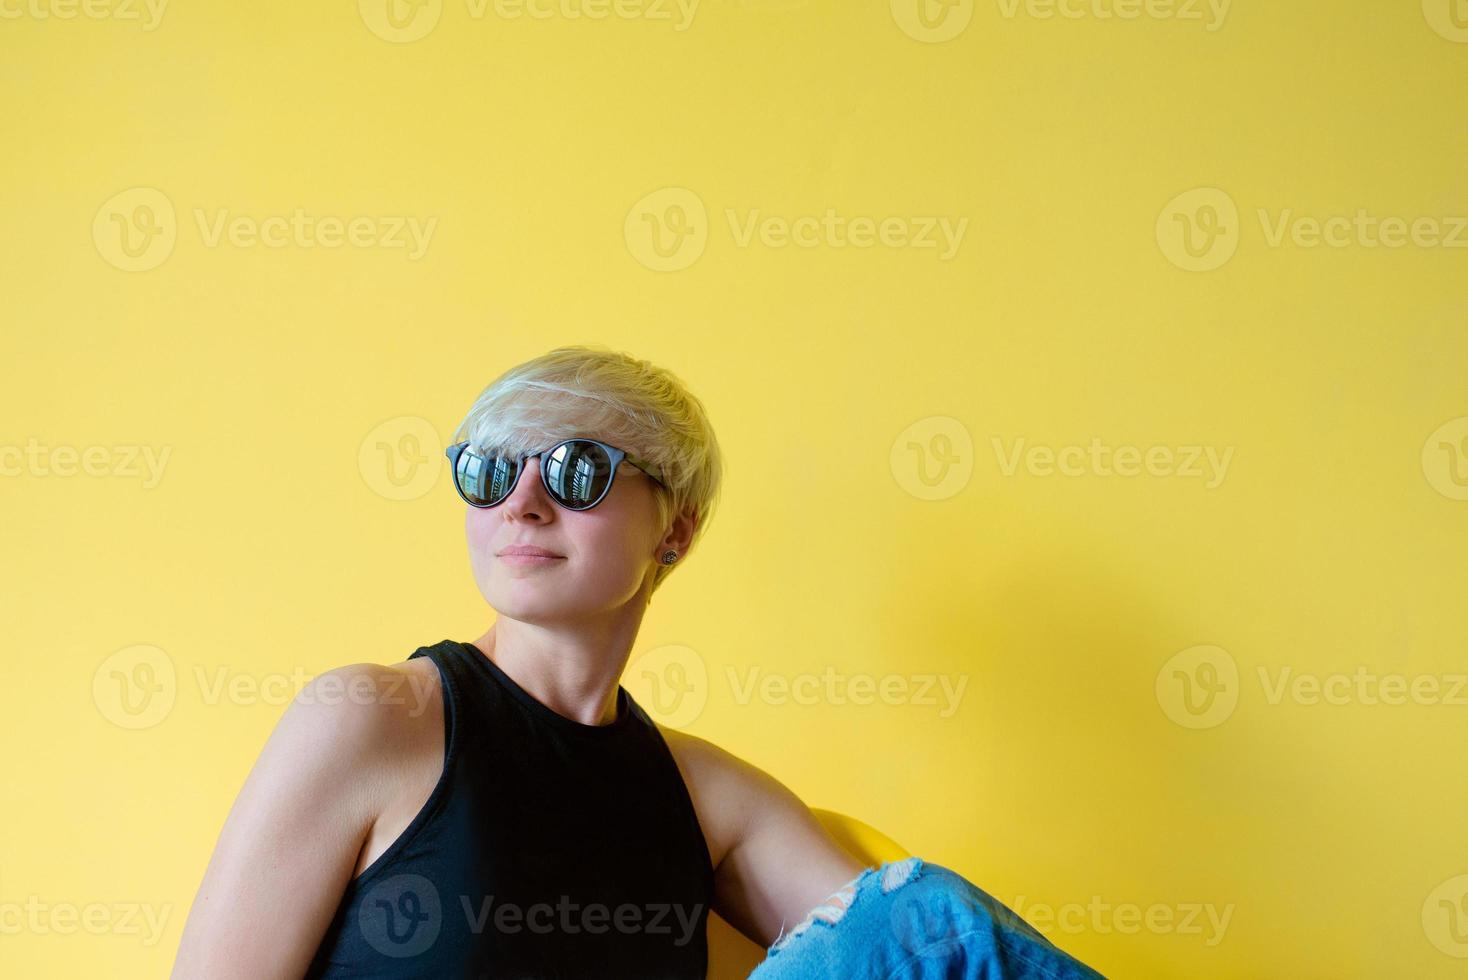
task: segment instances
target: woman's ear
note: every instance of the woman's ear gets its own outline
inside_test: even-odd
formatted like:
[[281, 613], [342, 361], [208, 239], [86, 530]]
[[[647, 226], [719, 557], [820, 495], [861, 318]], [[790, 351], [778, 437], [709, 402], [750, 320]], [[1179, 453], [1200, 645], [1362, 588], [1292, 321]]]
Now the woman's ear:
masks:
[[680, 559], [686, 555], [701, 516], [690, 508], [686, 508], [674, 520], [668, 531], [664, 536], [658, 550], [659, 561], [663, 552], [670, 550], [677, 551]]

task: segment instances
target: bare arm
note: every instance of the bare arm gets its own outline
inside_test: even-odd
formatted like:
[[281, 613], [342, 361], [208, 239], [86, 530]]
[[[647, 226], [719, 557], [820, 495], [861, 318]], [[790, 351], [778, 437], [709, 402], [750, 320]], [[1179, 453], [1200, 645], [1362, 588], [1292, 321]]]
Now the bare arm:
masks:
[[[312, 680], [289, 706], [271, 734], [228, 815], [186, 923], [172, 976], [181, 980], [298, 979], [304, 974], [351, 878], [358, 854], [383, 804], [383, 773], [392, 739], [394, 706], [379, 698], [350, 696], [367, 680], [379, 681], [397, 673], [392, 668], [369, 664], [355, 664], [329, 671]], [[323, 688], [322, 679], [330, 677], [336, 686]]]
[[765, 947], [867, 867], [836, 842], [799, 798], [774, 777], [701, 738], [663, 728], [670, 745], [677, 743], [680, 762], [687, 762], [689, 777], [685, 779], [703, 822], [706, 813], [714, 835], [728, 844], [723, 856], [715, 855], [715, 911], [748, 939]]

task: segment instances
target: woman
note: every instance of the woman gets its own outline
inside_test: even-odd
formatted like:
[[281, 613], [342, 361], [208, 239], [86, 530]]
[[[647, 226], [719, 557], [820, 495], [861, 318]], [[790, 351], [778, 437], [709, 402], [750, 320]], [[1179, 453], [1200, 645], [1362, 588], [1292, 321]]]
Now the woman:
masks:
[[180, 978], [369, 977], [704, 977], [706, 916], [712, 909], [770, 953], [752, 977], [1096, 977], [953, 871], [915, 858], [868, 868], [836, 844], [797, 797], [775, 779], [704, 740], [655, 724], [619, 683], [651, 596], [705, 533], [721, 486], [722, 456], [701, 403], [668, 371], [604, 348], [562, 347], [504, 373], [475, 400], [447, 452], [457, 491], [467, 504], [466, 531], [473, 576], [498, 619], [473, 643], [444, 639], [395, 664], [356, 663], [326, 672], [308, 684], [279, 721], [229, 814], [186, 925], [173, 976]]

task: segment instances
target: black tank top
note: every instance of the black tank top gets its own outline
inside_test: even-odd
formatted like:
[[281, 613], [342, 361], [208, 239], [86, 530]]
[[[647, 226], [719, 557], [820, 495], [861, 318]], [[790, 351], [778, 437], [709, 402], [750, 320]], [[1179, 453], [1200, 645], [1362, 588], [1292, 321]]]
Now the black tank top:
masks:
[[695, 811], [670, 750], [650, 718], [619, 684], [615, 721], [606, 725], [586, 725], [560, 715], [532, 697], [472, 644], [446, 640], [411, 654], [432, 658], [441, 674], [444, 705], [445, 765], [430, 797], [401, 835], [347, 887], [305, 978], [616, 978], [704, 980], [707, 964], [706, 923], [713, 895], [713, 868]]

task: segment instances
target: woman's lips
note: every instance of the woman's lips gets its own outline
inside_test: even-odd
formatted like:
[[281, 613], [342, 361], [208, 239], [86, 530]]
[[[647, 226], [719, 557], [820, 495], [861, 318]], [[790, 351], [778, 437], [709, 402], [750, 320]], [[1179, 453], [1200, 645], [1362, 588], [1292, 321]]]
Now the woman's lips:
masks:
[[496, 557], [505, 563], [513, 565], [548, 565], [565, 559], [559, 556], [550, 556], [509, 553], [505, 553]]

